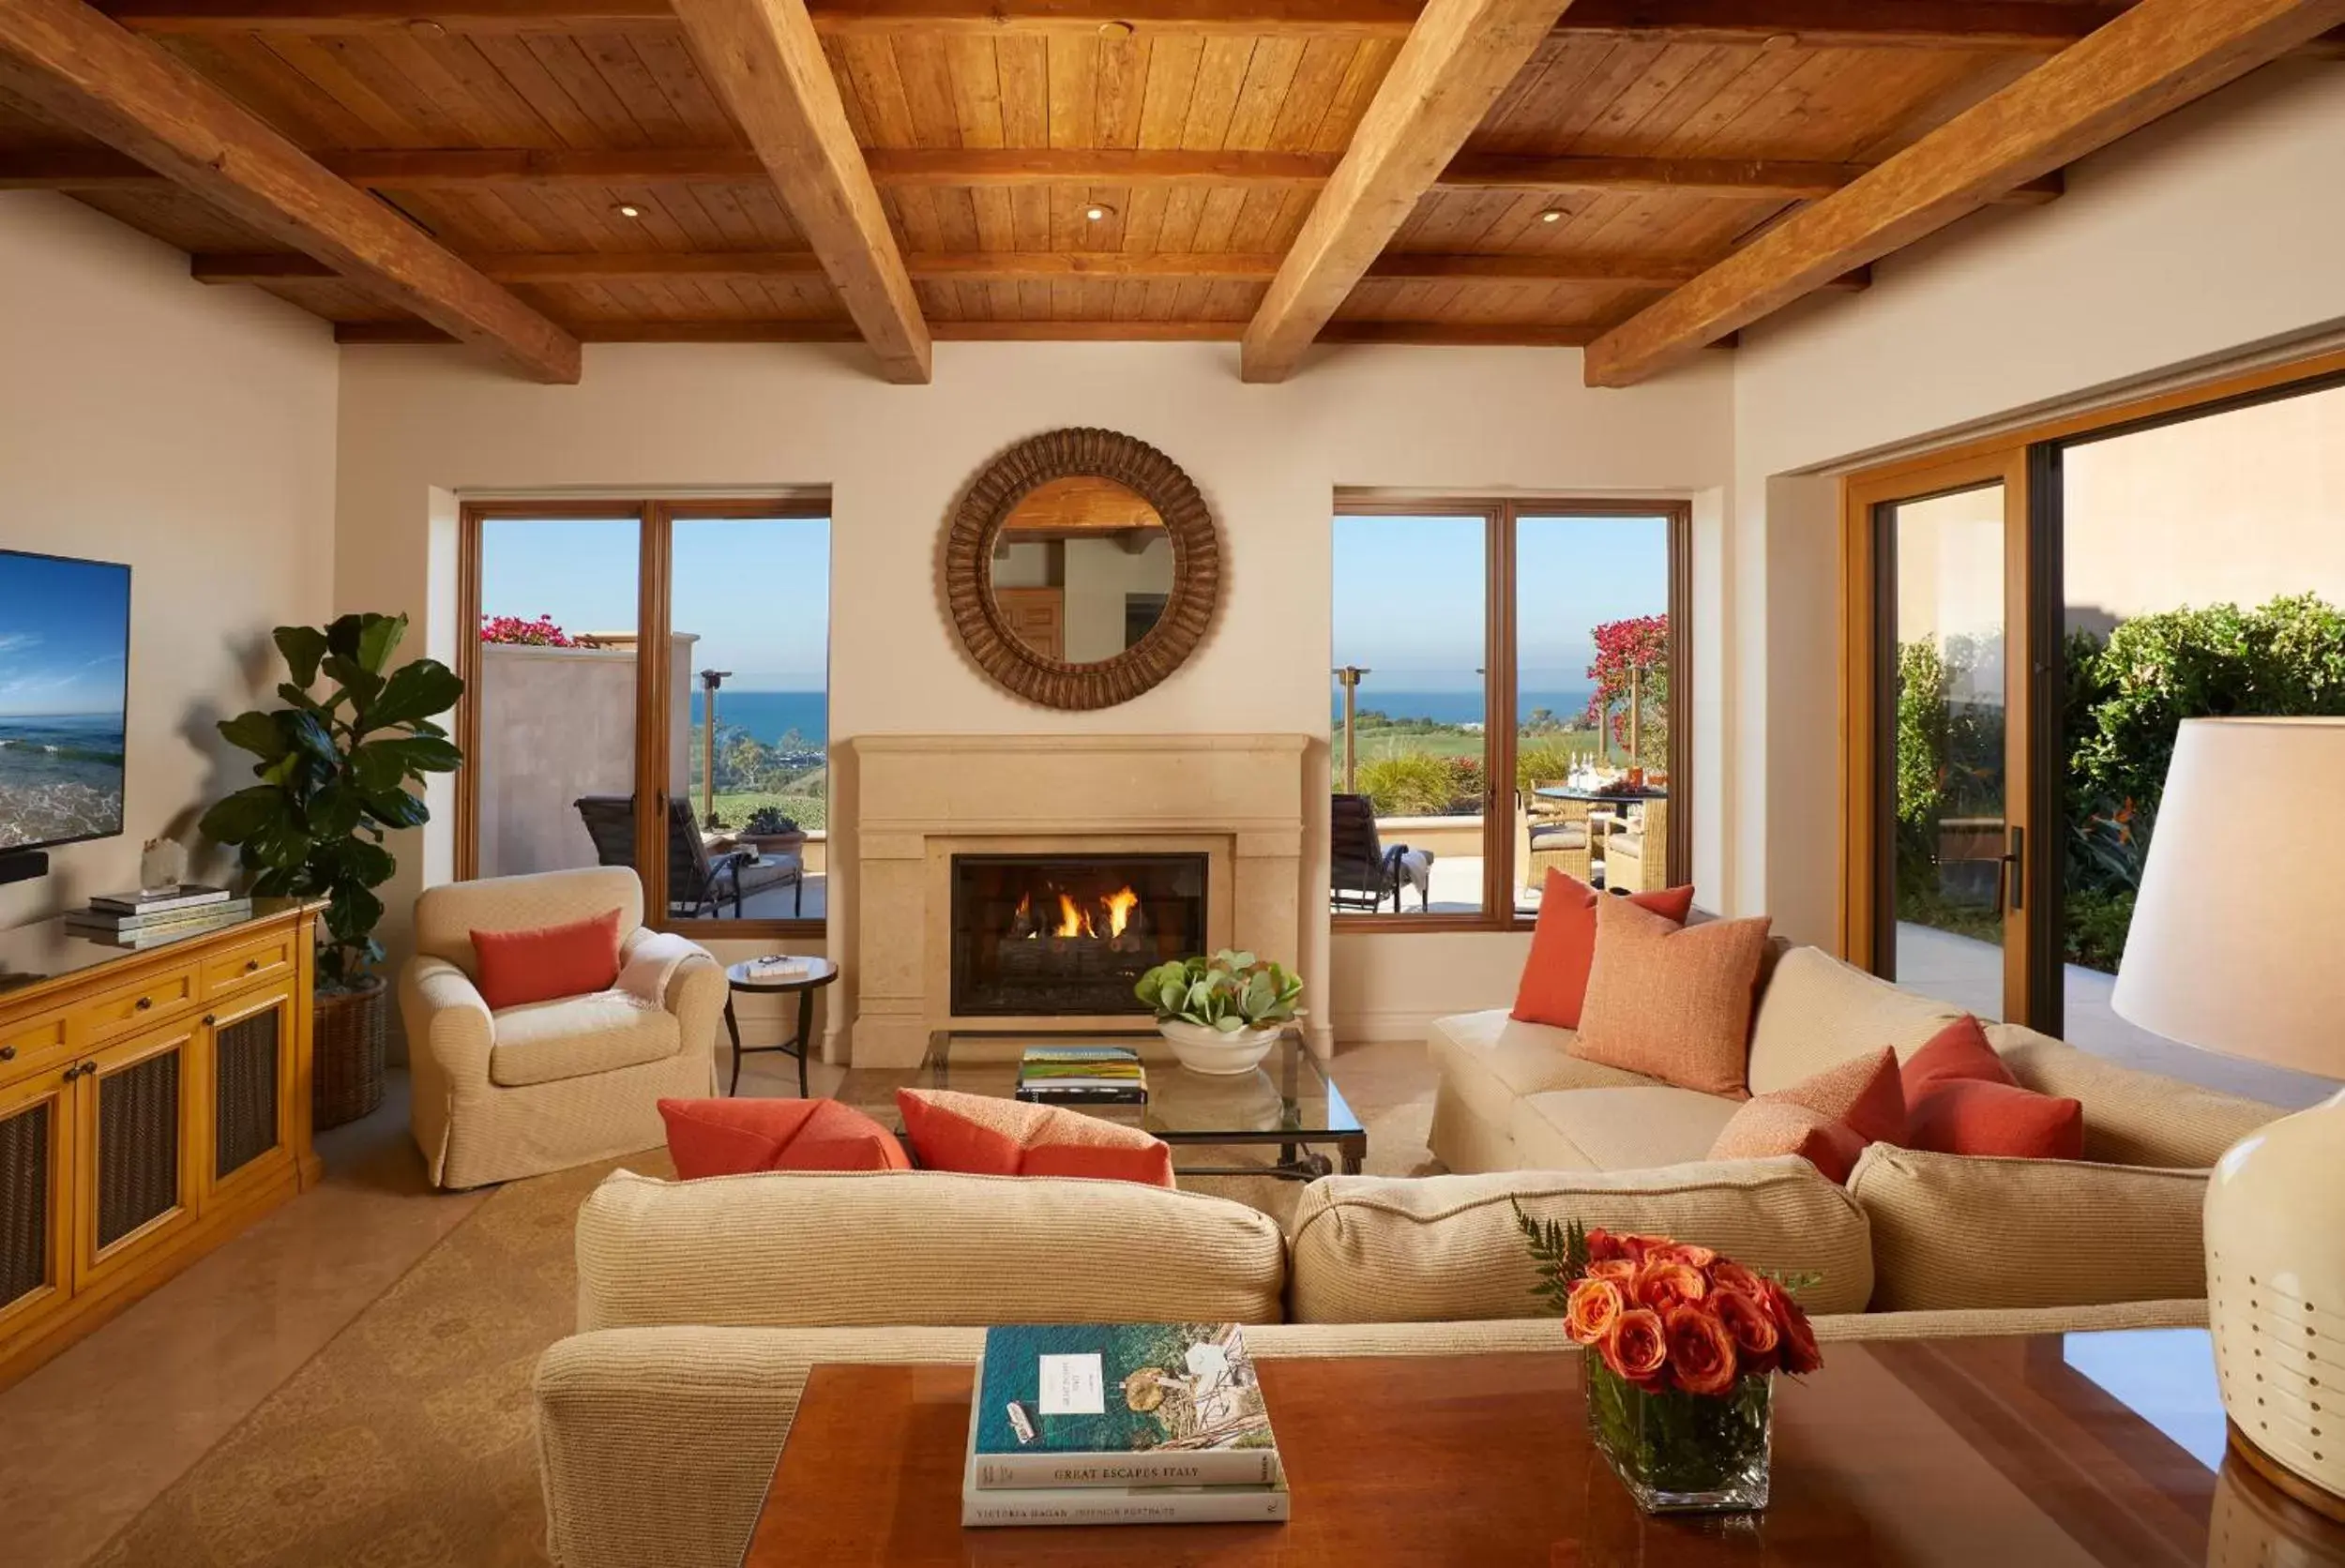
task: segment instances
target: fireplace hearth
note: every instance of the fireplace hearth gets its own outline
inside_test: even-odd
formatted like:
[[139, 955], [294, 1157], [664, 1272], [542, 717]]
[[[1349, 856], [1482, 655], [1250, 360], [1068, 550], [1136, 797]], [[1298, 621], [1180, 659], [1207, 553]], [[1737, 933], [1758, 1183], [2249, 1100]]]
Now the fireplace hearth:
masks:
[[1063, 854], [957, 854], [951, 857], [951, 1009], [957, 1017], [1093, 1016], [1144, 1013], [1132, 989], [1140, 975], [1157, 964], [1203, 950], [1208, 856], [1200, 853]]

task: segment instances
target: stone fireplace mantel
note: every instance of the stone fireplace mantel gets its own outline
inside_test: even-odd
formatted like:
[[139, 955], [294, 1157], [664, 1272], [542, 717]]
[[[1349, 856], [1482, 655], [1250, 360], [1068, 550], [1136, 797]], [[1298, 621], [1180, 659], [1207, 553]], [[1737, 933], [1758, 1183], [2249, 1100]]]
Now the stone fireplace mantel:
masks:
[[[949, 873], [952, 854], [1016, 851], [1104, 853], [1187, 851], [1209, 856], [1208, 946], [1238, 946], [1294, 963], [1303, 962], [1306, 737], [1298, 734], [866, 735], [850, 738], [857, 771], [857, 1010], [849, 1037], [850, 1060], [866, 1067], [916, 1065], [931, 1031], [949, 1026]], [[982, 1027], [1098, 1028], [1103, 1019], [991, 1019]]]

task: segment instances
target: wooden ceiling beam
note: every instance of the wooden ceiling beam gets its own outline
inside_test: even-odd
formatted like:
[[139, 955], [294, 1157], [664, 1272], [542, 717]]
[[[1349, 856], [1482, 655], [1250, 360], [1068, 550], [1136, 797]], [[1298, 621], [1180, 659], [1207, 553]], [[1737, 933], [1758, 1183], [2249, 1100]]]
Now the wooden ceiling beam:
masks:
[[825, 50], [802, 0], [672, 0], [703, 70], [755, 150], [788, 210], [891, 382], [923, 384], [930, 380], [930, 338], [879, 195], [843, 107]]
[[0, 85], [172, 180], [230, 217], [327, 266], [383, 300], [468, 343], [489, 350], [523, 375], [547, 383], [576, 383], [580, 374], [580, 345], [573, 337], [457, 258], [397, 213], [329, 171], [198, 72], [77, 0], [8, 0], [0, 6]]
[[[1276, 253], [1193, 252], [1097, 252], [908, 253], [903, 258], [909, 276], [919, 280], [1204, 279], [1268, 282], [1283, 262]], [[790, 251], [477, 254], [468, 260], [483, 276], [505, 284], [548, 284], [691, 279], [716, 281], [823, 278], [825, 270], [811, 250]], [[1385, 252], [1367, 269], [1370, 279], [1577, 283], [1670, 288], [1701, 275], [1705, 260], [1608, 255]], [[298, 253], [199, 253], [192, 258], [191, 275], [202, 283], [251, 285], [333, 281], [339, 276], [330, 268]], [[1844, 287], [1861, 288], [1868, 279], [1859, 272], [1843, 280]]]
[[[2048, 55], [2073, 43], [2126, 8], [2125, 0], [1584, 0], [1556, 24], [1557, 35], [1656, 42], [1756, 47], [1941, 49]], [[991, 34], [1013, 29], [1090, 29], [1119, 23], [1148, 32], [1403, 38], [1422, 9], [1420, 0], [812, 0], [815, 28], [824, 33], [964, 32]], [[101, 0], [100, 8], [134, 30], [180, 33], [286, 31], [312, 34], [412, 29], [433, 33], [673, 30], [669, 0]]]
[[2345, 22], [2345, 0], [2142, 0], [2141, 4], [1930, 133], [1841, 190], [1795, 213], [1696, 279], [1607, 333], [1587, 350], [1584, 373], [1589, 385], [1627, 386], [1681, 362], [1710, 343], [1791, 303], [1834, 277], [1907, 246], [1989, 203], [1998, 193], [2077, 159]]
[[1242, 339], [1241, 374], [1249, 383], [1284, 381], [1522, 67], [1572, 0], [1430, 0], [1368, 106], [1335, 172], [1314, 203]]
[[[866, 164], [881, 188], [1154, 187], [1323, 187], [1339, 161], [1337, 155], [1161, 149], [866, 149]], [[375, 149], [327, 151], [313, 155], [321, 164], [360, 186], [408, 191], [536, 187], [754, 182], [765, 178], [764, 167], [749, 149], [539, 150], [509, 149]], [[1452, 159], [1434, 183], [1442, 189], [1513, 189], [1535, 193], [1664, 194], [1733, 200], [1814, 200], [1843, 188], [1867, 173], [1870, 165], [1755, 159], [1521, 157], [1465, 154]], [[151, 170], [110, 151], [64, 150], [0, 152], [0, 188], [134, 189], [160, 184]], [[2019, 186], [1999, 200], [2025, 205], [2050, 202], [2061, 192], [2061, 178], [2056, 173]]]

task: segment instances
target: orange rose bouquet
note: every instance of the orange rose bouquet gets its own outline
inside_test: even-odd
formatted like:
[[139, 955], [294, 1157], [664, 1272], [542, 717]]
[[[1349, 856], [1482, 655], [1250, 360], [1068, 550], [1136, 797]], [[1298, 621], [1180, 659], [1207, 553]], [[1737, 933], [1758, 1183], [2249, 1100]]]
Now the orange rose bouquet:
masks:
[[1533, 1291], [1562, 1316], [1566, 1335], [1585, 1349], [1591, 1430], [1597, 1445], [1647, 1512], [1755, 1509], [1766, 1502], [1772, 1374], [1805, 1375], [1822, 1364], [1812, 1328], [1793, 1295], [1813, 1278], [1779, 1278], [1754, 1272], [1705, 1247], [1657, 1237], [1536, 1221], [1515, 1206], [1538, 1274]]

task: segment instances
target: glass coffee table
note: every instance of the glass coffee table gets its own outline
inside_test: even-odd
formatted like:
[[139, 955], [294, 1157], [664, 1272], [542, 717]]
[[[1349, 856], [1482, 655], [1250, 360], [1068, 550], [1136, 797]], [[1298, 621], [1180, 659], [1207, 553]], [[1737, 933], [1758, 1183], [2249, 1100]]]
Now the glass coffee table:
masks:
[[1021, 1054], [1028, 1046], [1114, 1045], [1138, 1049], [1146, 1068], [1150, 1098], [1145, 1106], [1075, 1107], [1082, 1112], [1140, 1128], [1173, 1146], [1275, 1146], [1274, 1165], [1177, 1167], [1177, 1174], [1191, 1176], [1272, 1176], [1304, 1183], [1337, 1171], [1359, 1173], [1366, 1155], [1366, 1130], [1296, 1031], [1289, 1029], [1260, 1066], [1245, 1074], [1225, 1077], [1195, 1073], [1182, 1066], [1160, 1036], [1152, 1031], [1080, 1033], [937, 1031], [931, 1033], [925, 1062], [909, 1069], [850, 1068], [835, 1096], [901, 1132], [894, 1097], [898, 1088], [923, 1088], [1013, 1098]]

